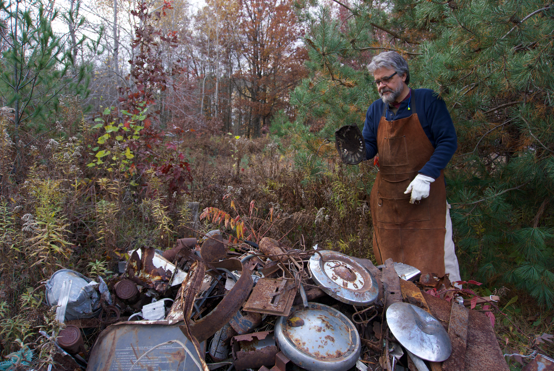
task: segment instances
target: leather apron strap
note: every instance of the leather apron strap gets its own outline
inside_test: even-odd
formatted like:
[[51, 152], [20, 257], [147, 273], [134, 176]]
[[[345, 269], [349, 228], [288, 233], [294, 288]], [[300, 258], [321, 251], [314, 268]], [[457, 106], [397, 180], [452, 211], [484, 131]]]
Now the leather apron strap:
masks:
[[380, 120], [377, 135], [380, 169], [371, 193], [370, 203], [374, 228], [373, 247], [377, 261], [381, 264], [389, 258], [418, 268], [423, 273], [434, 273], [442, 277], [445, 273], [444, 258], [444, 247], [446, 204], [446, 193], [443, 172], [431, 185], [430, 196], [417, 204], [409, 204], [410, 194], [405, 195], [404, 192], [410, 183], [433, 154], [434, 149], [423, 129], [418, 118], [414, 94], [412, 94], [410, 103], [411, 116], [402, 119], [387, 121], [388, 107], [385, 107], [384, 113]]

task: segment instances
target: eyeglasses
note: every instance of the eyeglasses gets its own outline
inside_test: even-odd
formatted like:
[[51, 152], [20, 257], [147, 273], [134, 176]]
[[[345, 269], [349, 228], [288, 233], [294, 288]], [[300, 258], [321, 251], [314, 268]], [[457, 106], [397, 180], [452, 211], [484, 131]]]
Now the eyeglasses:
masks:
[[398, 73], [396, 72], [395, 72], [389, 76], [386, 76], [381, 79], [375, 80], [375, 84], [378, 86], [382, 83], [388, 84], [387, 83]]

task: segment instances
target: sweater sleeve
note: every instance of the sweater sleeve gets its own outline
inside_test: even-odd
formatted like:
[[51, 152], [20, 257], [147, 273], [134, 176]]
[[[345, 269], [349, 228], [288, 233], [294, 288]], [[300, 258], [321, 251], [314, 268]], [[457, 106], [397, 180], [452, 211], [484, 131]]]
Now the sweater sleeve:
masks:
[[419, 173], [436, 178], [440, 177], [440, 171], [444, 169], [452, 157], [457, 148], [457, 137], [453, 122], [444, 101], [438, 97], [432, 92], [430, 98], [425, 100], [425, 116], [429, 131], [432, 137], [432, 143], [435, 150], [429, 161], [423, 167]]
[[368, 160], [374, 157], [378, 153], [377, 146], [377, 133], [378, 123], [379, 122], [375, 123], [376, 109], [376, 103], [374, 103], [367, 109], [366, 117], [362, 134], [364, 138], [366, 150], [366, 159]]

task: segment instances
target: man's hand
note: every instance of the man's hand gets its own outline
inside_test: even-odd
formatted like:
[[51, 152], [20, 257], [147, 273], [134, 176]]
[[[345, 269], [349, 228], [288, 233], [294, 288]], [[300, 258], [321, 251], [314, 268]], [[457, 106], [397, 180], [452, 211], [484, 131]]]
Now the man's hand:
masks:
[[419, 173], [409, 185], [404, 193], [405, 194], [411, 193], [410, 203], [414, 204], [415, 202], [428, 197], [430, 192], [430, 183], [434, 182], [436, 179], [420, 174]]

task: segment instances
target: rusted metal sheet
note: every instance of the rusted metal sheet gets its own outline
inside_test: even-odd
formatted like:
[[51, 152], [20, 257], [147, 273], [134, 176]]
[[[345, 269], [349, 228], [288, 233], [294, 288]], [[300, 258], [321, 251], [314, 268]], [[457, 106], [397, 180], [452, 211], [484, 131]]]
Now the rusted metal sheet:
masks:
[[385, 262], [385, 267], [383, 268], [382, 275], [383, 289], [385, 293], [384, 295], [385, 303], [385, 311], [391, 304], [402, 301], [402, 295], [400, 285], [400, 279], [395, 271], [394, 266], [392, 259], [387, 259]]
[[279, 246], [279, 242], [271, 238], [265, 237], [260, 241], [259, 247], [261, 252], [272, 260], [274, 261], [285, 262], [288, 260], [288, 256], [284, 254], [286, 254], [286, 250]]
[[257, 283], [243, 309], [248, 312], [254, 312], [280, 316], [288, 316], [294, 300], [298, 287], [293, 280], [283, 279], [262, 278]]
[[[498, 344], [495, 333], [488, 317], [481, 313], [470, 309], [468, 323], [467, 343], [465, 359], [465, 371], [480, 371], [484, 370], [491, 371], [508, 371], [509, 369]], [[424, 297], [428, 304], [432, 314], [442, 323], [447, 331], [450, 319], [451, 307], [451, 303], [424, 293]]]
[[190, 329], [193, 336], [197, 338], [199, 342], [205, 341], [230, 321], [246, 300], [252, 289], [253, 285], [253, 281], [251, 275], [251, 271], [244, 269], [242, 264], [239, 260], [233, 259], [229, 259], [224, 261], [212, 264], [216, 268], [223, 268], [232, 271], [242, 271], [241, 276], [232, 289], [221, 301], [215, 309], [200, 320], [191, 325]]
[[275, 359], [275, 365], [272, 369], [272, 371], [286, 371], [286, 368], [287, 364], [291, 361], [281, 352], [280, 352], [276, 354]]
[[468, 344], [466, 352], [466, 371], [480, 371], [484, 370], [491, 371], [508, 371], [509, 368], [500, 349], [493, 329], [490, 322], [489, 318], [482, 313], [471, 310], [469, 313], [469, 322], [467, 342]]
[[232, 338], [231, 343], [233, 360], [235, 368], [239, 371], [249, 368], [257, 369], [263, 366], [269, 367], [275, 365], [275, 356], [279, 351], [276, 345], [273, 333], [272, 331], [264, 331], [266, 332], [261, 332], [244, 335], [239, 335]]
[[540, 354], [538, 354], [533, 361], [526, 366], [524, 367], [522, 371], [554, 371], [554, 359], [548, 357]]
[[209, 238], [202, 244], [201, 251], [201, 255], [203, 259], [207, 262], [217, 262], [221, 260], [226, 258], [227, 254], [227, 250], [223, 243], [223, 239], [221, 234], [217, 234]]
[[197, 243], [196, 238], [184, 238], [176, 241], [176, 246], [171, 249], [163, 251], [163, 257], [172, 263], [180, 255], [181, 250], [185, 249], [189, 250], [194, 249]]
[[449, 359], [444, 362], [443, 367], [443, 371], [465, 371], [465, 357], [467, 345], [467, 334], [469, 322], [469, 312], [466, 308], [454, 302], [451, 307], [451, 312], [448, 332], [452, 345], [452, 353]]
[[417, 286], [413, 283], [409, 281], [404, 280], [400, 280], [400, 284], [402, 295], [404, 301], [422, 308], [428, 312], [431, 313], [427, 303], [422, 293]]
[[147, 370], [159, 370], [166, 371], [181, 370], [185, 371], [202, 370], [200, 360], [192, 344], [183, 334], [177, 325], [170, 325], [165, 321], [157, 321], [156, 323], [148, 322], [123, 322], [110, 326], [100, 334], [90, 354], [87, 370], [92, 371]]

